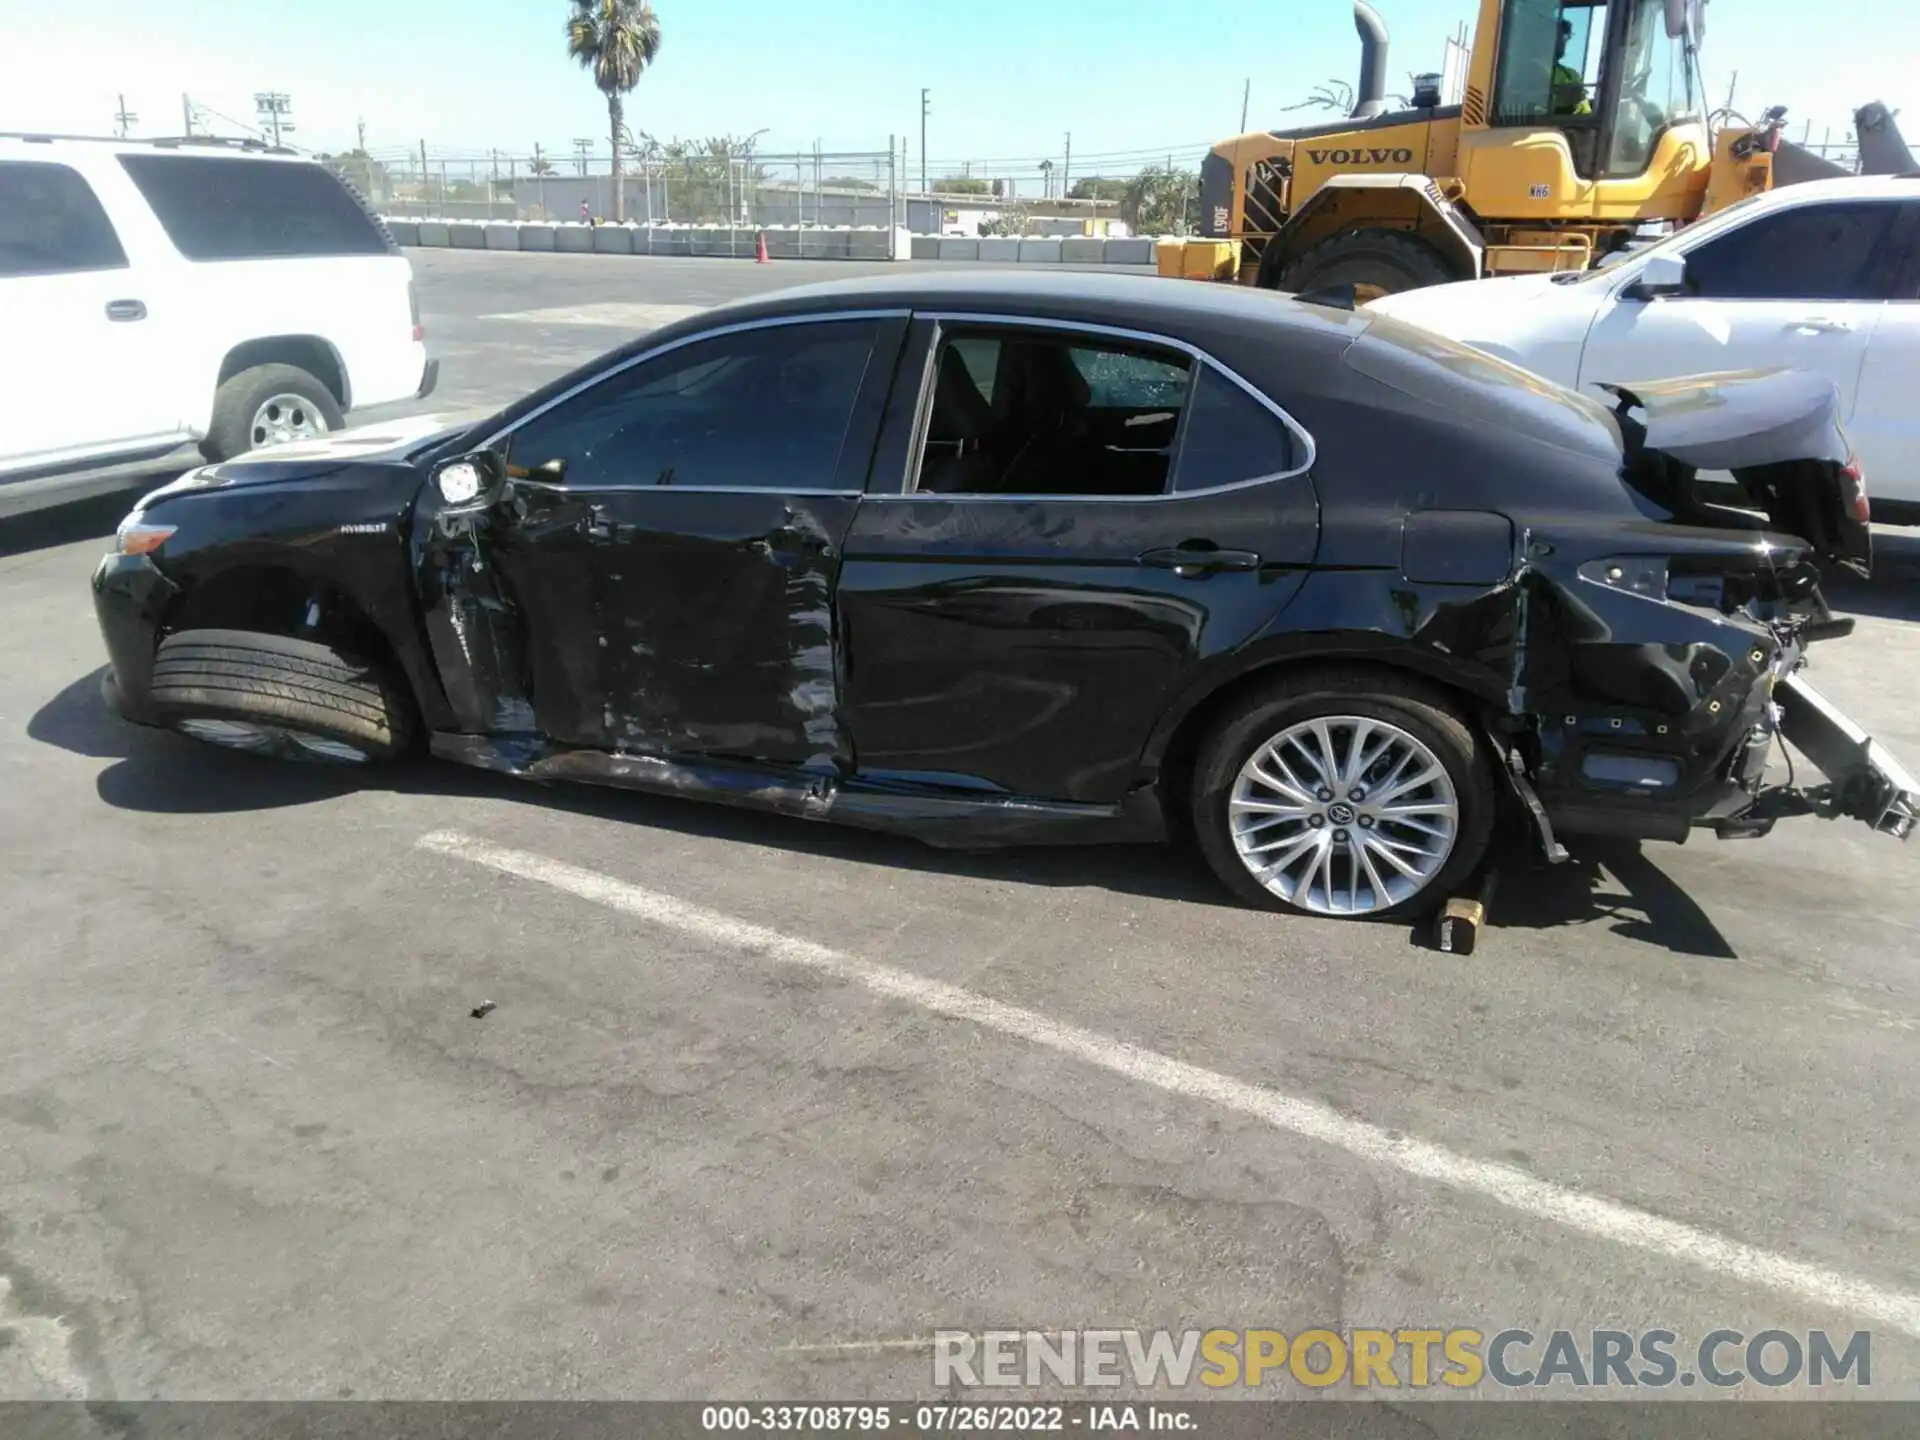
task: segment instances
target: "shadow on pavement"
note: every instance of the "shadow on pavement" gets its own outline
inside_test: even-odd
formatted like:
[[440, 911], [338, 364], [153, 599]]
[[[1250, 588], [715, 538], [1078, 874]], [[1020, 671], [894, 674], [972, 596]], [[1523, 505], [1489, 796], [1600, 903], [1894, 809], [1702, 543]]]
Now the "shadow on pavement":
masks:
[[1867, 581], [1835, 567], [1828, 567], [1823, 577], [1822, 590], [1835, 613], [1900, 620], [1920, 620], [1920, 530], [1883, 531], [1876, 531], [1873, 537], [1873, 576]]
[[[363, 790], [504, 800], [702, 838], [742, 841], [858, 863], [981, 879], [1093, 889], [1237, 909], [1237, 905], [1191, 846], [1132, 845], [959, 851], [938, 849], [907, 839], [689, 800], [583, 785], [541, 785], [449, 763], [420, 759], [369, 769], [291, 763], [222, 751], [173, 734], [121, 722], [106, 710], [99, 688], [104, 667], [71, 683], [30, 718], [26, 731], [33, 740], [86, 756], [117, 761], [99, 774], [96, 791], [112, 807], [149, 813], [204, 814], [295, 807]], [[1613, 933], [1683, 954], [1732, 959], [1736, 953], [1705, 912], [1632, 843], [1591, 841], [1562, 866], [1514, 870], [1505, 874], [1490, 910], [1489, 929], [1551, 929], [1603, 924]], [[1422, 922], [1413, 938], [1421, 944], [1433, 927]]]
[[1595, 839], [1569, 842], [1573, 857], [1562, 865], [1517, 869], [1505, 875], [1490, 907], [1489, 929], [1549, 929], [1601, 925], [1615, 935], [1651, 944], [1676, 953], [1716, 959], [1733, 959], [1738, 954], [1699, 904], [1645, 855], [1639, 842]]
[[162, 731], [124, 723], [109, 713], [99, 695], [103, 667], [71, 683], [32, 716], [26, 730], [32, 740], [83, 755], [117, 761], [98, 774], [97, 794], [115, 808], [162, 814], [203, 814], [293, 807], [326, 800], [358, 790], [500, 799], [703, 838], [738, 840], [863, 864], [1052, 886], [1093, 888], [1232, 908], [1235, 904], [1197, 855], [1186, 848], [1147, 846], [1068, 847], [969, 851], [938, 850], [912, 840], [694, 801], [584, 785], [543, 785], [426, 758], [370, 769], [290, 763], [223, 751]]

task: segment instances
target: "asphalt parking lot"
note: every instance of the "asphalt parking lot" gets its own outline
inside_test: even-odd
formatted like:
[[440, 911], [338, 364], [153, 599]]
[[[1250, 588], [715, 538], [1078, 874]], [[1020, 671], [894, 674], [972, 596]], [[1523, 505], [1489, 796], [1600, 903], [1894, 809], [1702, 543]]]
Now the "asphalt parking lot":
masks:
[[[0, 519], [0, 1398], [847, 1398], [930, 1394], [926, 1338], [937, 1328], [1341, 1326], [1873, 1332], [1873, 1397], [1920, 1398], [1920, 894], [1913, 850], [1855, 827], [1798, 821], [1762, 841], [1581, 849], [1570, 867], [1510, 879], [1475, 956], [1436, 955], [1403, 927], [1282, 919], [1237, 909], [1190, 855], [1154, 849], [951, 855], [900, 841], [623, 793], [536, 787], [422, 761], [377, 778], [249, 760], [115, 722], [103, 711], [88, 575], [130, 492]], [[422, 409], [485, 409], [690, 306], [869, 267], [412, 252], [443, 387]], [[1815, 682], [1912, 763], [1920, 760], [1920, 532], [1880, 531], [1877, 578], [1831, 591], [1859, 632], [1816, 651]]]

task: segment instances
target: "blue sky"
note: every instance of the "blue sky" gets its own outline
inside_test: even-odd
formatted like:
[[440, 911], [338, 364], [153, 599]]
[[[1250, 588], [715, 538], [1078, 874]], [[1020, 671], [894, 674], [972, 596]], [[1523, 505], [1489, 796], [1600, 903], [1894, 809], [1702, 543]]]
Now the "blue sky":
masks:
[[[1347, 0], [1013, 0], [836, 0], [803, 8], [785, 0], [659, 0], [664, 52], [631, 101], [630, 121], [661, 138], [767, 130], [761, 149], [885, 150], [889, 133], [908, 135], [917, 175], [920, 86], [934, 91], [928, 150], [938, 172], [971, 158], [978, 173], [1031, 172], [1073, 132], [1074, 173], [1126, 171], [1154, 153], [1187, 159], [1239, 127], [1243, 81], [1251, 77], [1254, 128], [1327, 117], [1281, 110], [1327, 78], [1354, 79], [1359, 54]], [[0, 1], [0, 128], [107, 133], [120, 93], [146, 133], [178, 133], [181, 93], [237, 121], [252, 121], [254, 91], [274, 88], [293, 96], [298, 143], [328, 149], [351, 146], [360, 119], [375, 153], [426, 143], [436, 153], [567, 151], [574, 136], [605, 137], [605, 104], [563, 53], [564, 0], [518, 0], [488, 7], [468, 0], [285, 0], [271, 7], [231, 0], [105, 0], [78, 11], [21, 0]], [[1856, 104], [1920, 102], [1920, 10], [1863, 0], [1717, 0], [1709, 6], [1705, 69], [1717, 102], [1737, 69], [1740, 108], [1787, 103], [1797, 138], [1806, 119], [1840, 137]], [[1439, 69], [1445, 35], [1475, 14], [1473, 0], [1375, 0], [1392, 34], [1390, 70], [1397, 89], [1412, 70]]]

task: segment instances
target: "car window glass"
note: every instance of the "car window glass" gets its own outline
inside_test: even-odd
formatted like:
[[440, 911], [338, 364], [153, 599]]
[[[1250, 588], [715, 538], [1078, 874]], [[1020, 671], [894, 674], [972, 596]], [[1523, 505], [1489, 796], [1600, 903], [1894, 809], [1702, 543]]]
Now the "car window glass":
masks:
[[676, 486], [805, 490], [834, 488], [854, 404], [877, 338], [878, 323], [863, 320], [770, 326], [694, 342], [619, 373], [524, 423], [510, 437], [508, 459], [516, 471], [545, 471], [571, 487]]
[[1495, 88], [1493, 124], [1514, 125], [1556, 118], [1592, 118], [1606, 25], [1606, 4], [1563, 3], [1559, 0], [1509, 0], [1503, 20]]
[[1291, 429], [1269, 408], [1224, 374], [1206, 365], [1194, 384], [1192, 403], [1175, 470], [1173, 488], [1177, 491], [1191, 491], [1242, 482], [1295, 469], [1299, 465], [1298, 444]]
[[88, 182], [69, 166], [43, 162], [0, 162], [0, 276], [22, 276], [125, 267], [128, 261], [112, 226]]
[[1898, 207], [1893, 204], [1856, 203], [1808, 205], [1764, 215], [1735, 230], [1725, 232], [1685, 254], [1687, 295], [1717, 299], [1786, 300], [1879, 300], [1892, 298], [1894, 256], [1884, 244]]
[[1694, 68], [1682, 41], [1668, 34], [1664, 4], [1657, 0], [1641, 0], [1629, 14], [1625, 42], [1619, 58], [1622, 76], [1607, 173], [1618, 176], [1639, 174], [1647, 168], [1660, 133], [1680, 120], [1698, 117], [1699, 105], [1693, 86]]
[[257, 158], [215, 157], [154, 153], [122, 156], [120, 162], [155, 213], [176, 248], [190, 261], [207, 261], [386, 254], [391, 244], [379, 225], [340, 179], [320, 165]]
[[1130, 341], [1098, 342], [1052, 332], [965, 330], [944, 335], [934, 360], [934, 388], [916, 486], [922, 492], [1126, 496], [1164, 493], [1191, 365], [1184, 354]]
[[1089, 405], [1096, 408], [1144, 408], [1164, 406], [1177, 407], [1183, 403], [1188, 372], [1186, 364], [1140, 354], [1076, 347], [1067, 352], [1076, 369], [1089, 386]]

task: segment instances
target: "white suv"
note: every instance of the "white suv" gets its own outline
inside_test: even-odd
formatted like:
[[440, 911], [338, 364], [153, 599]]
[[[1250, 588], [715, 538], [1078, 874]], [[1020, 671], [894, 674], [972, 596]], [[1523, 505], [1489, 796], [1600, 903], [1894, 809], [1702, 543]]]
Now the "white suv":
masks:
[[194, 441], [209, 460], [336, 429], [349, 409], [425, 396], [437, 380], [437, 363], [427, 357], [409, 263], [355, 192], [322, 164], [258, 145], [201, 141], [118, 141], [0, 135], [0, 480], [56, 475], [161, 456]]

